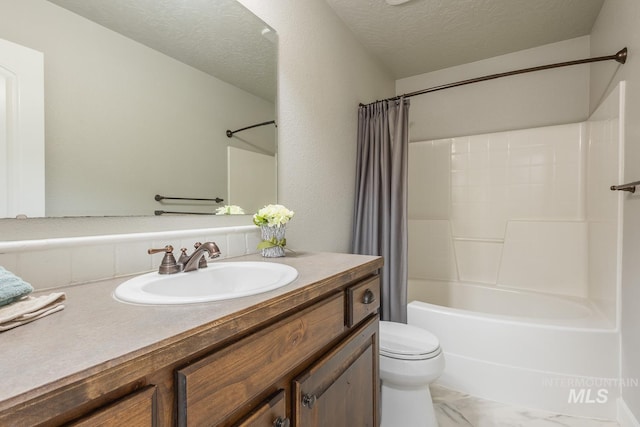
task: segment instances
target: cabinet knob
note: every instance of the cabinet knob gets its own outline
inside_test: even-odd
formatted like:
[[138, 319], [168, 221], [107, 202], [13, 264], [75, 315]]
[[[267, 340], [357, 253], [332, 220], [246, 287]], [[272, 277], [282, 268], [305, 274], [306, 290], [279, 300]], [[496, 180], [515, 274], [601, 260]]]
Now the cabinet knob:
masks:
[[311, 394], [304, 394], [302, 398], [302, 405], [311, 409], [315, 404], [317, 399], [315, 395]]
[[289, 418], [278, 417], [273, 423], [273, 427], [290, 427], [290, 422]]
[[374, 302], [376, 300], [375, 295], [370, 289], [367, 289], [365, 292], [362, 300], [363, 304], [370, 304]]

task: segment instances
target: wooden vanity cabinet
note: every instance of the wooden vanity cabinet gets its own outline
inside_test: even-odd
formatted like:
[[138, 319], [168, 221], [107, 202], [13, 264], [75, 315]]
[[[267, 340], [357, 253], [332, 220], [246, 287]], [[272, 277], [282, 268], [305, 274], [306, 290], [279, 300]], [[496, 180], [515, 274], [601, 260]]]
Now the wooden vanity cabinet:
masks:
[[376, 261], [360, 269], [354, 268], [307, 285], [298, 292], [272, 299], [210, 325], [204, 325], [177, 340], [120, 363], [113, 363], [77, 381], [49, 385], [48, 391], [0, 409], [0, 425], [21, 426], [150, 426], [321, 427], [377, 427], [379, 406], [378, 330], [379, 322], [379, 279], [375, 272], [381, 263]]
[[[219, 426], [290, 426], [373, 427], [378, 425], [378, 333], [379, 278], [373, 277], [345, 289], [306, 309], [242, 339], [177, 371], [178, 426], [214, 425]], [[269, 396], [275, 387], [279, 396], [291, 395], [290, 409], [284, 411], [272, 409], [272, 398], [260, 399], [264, 395]], [[356, 324], [351, 329], [347, 325], [347, 317]]]

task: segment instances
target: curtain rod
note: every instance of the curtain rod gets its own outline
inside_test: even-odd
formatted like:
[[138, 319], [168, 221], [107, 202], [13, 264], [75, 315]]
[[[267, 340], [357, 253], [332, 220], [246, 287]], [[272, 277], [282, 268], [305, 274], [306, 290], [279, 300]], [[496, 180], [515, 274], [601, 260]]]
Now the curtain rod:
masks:
[[277, 127], [275, 120], [270, 120], [272, 121], [268, 121], [256, 124], [239, 129], [233, 131], [229, 130], [226, 130], [226, 136], [230, 138], [234, 135], [232, 134], [239, 132], [253, 128], [267, 125], [272, 124]]
[[[505, 77], [532, 72], [581, 64], [604, 61], [613, 60], [621, 64], [625, 64], [627, 57], [627, 48], [625, 47], [613, 55], [596, 57], [551, 64], [516, 70], [507, 72], [488, 75], [484, 76], [441, 85], [400, 95], [382, 100], [385, 101], [395, 101], [402, 97], [407, 98], [419, 95], [456, 87], [479, 82]], [[365, 104], [359, 103], [360, 107], [370, 105], [375, 103]]]

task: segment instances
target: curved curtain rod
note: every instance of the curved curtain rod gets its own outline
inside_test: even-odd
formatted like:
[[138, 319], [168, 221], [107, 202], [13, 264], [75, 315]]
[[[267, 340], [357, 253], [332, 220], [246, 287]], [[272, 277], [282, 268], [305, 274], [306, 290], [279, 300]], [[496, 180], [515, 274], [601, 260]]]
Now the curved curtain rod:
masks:
[[[382, 100], [383, 101], [393, 101], [398, 100], [403, 97], [405, 98], [465, 85], [494, 79], [532, 72], [581, 64], [604, 61], [613, 60], [621, 64], [625, 64], [627, 57], [627, 48], [625, 47], [613, 55], [596, 57], [551, 64], [522, 69], [501, 73], [493, 74], [485, 76], [441, 85], [396, 96]], [[359, 103], [360, 107], [373, 104], [365, 104]]]
[[257, 124], [256, 124], [239, 129], [233, 131], [229, 130], [226, 131], [226, 136], [230, 138], [234, 135], [232, 134], [239, 132], [253, 128], [268, 125], [273, 123], [276, 128], [277, 126], [275, 120], [271, 120], [273, 121], [268, 121]]

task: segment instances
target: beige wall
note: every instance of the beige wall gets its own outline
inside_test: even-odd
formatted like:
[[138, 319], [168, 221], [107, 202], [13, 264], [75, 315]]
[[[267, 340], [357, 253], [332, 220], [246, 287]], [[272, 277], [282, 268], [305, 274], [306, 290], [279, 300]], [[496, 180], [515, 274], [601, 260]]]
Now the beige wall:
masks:
[[287, 232], [287, 243], [294, 249], [316, 250], [345, 252], [349, 250], [355, 181], [357, 122], [358, 102], [370, 102], [393, 95], [394, 81], [364, 50], [354, 37], [323, 0], [283, 0], [266, 2], [262, 0], [239, 0], [279, 33], [278, 117], [279, 121], [278, 188], [279, 201], [297, 213]]
[[[46, 216], [82, 215], [153, 215], [154, 209], [177, 210], [197, 210], [190, 207], [163, 207], [152, 198], [156, 194], [190, 197], [226, 197], [227, 146], [230, 142], [225, 133], [226, 129], [234, 129], [275, 118], [275, 103], [261, 99], [81, 17], [44, 0], [0, 1], [0, 37], [45, 53]], [[273, 152], [274, 132], [271, 126], [269, 132], [260, 136], [260, 143]], [[201, 209], [211, 212], [211, 205]]]
[[[419, 141], [455, 137], [584, 121], [588, 118], [589, 65], [581, 65], [497, 79], [417, 96], [411, 98], [410, 127], [410, 141]], [[585, 36], [428, 73], [401, 79], [396, 82], [396, 93], [401, 94], [445, 84], [503, 72], [553, 63], [589, 57], [589, 37]]]
[[[624, 182], [640, 180], [640, 90], [640, 3], [636, 0], [606, 0], [591, 33], [591, 51], [594, 56], [612, 54], [626, 45], [629, 49], [629, 59], [623, 67], [613, 63], [591, 65], [591, 110], [595, 109], [605, 93], [610, 92], [620, 80], [627, 80], [626, 105], [626, 114], [624, 132], [625, 143], [624, 166]], [[637, 306], [640, 301], [640, 223], [640, 196], [624, 195], [624, 209], [621, 308], [622, 359], [621, 378], [626, 379], [640, 379], [640, 311]], [[638, 420], [640, 420], [640, 387], [622, 387], [622, 396], [627, 406]]]

